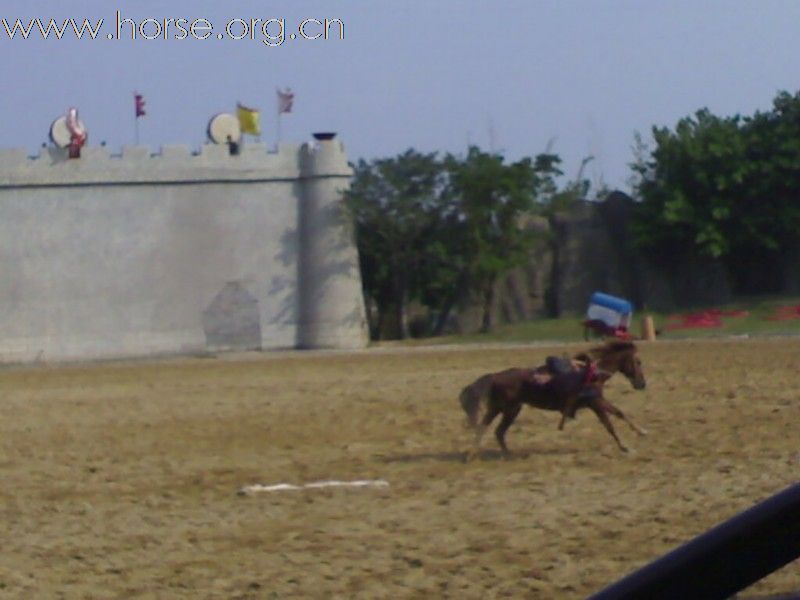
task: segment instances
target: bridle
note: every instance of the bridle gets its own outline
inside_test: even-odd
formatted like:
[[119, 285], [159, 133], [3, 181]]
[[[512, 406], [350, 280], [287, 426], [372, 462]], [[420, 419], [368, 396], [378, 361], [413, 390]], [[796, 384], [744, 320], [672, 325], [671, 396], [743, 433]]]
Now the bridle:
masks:
[[588, 366], [584, 377], [584, 382], [583, 380], [584, 385], [588, 384], [596, 380], [598, 375], [597, 362], [591, 361]]

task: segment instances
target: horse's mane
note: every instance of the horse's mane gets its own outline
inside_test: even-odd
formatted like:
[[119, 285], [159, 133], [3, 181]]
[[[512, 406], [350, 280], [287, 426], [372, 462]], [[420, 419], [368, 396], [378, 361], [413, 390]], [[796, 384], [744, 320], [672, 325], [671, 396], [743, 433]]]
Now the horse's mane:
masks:
[[612, 353], [621, 352], [636, 352], [636, 347], [633, 342], [620, 340], [612, 340], [601, 346], [597, 346], [589, 350], [589, 354], [596, 357], [599, 356], [605, 356]]

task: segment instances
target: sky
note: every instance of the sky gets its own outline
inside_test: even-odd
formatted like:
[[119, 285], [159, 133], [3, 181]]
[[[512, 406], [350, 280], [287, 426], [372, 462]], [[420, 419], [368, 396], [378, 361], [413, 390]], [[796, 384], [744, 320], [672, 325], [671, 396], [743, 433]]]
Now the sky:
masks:
[[[561, 156], [566, 179], [576, 177], [581, 161], [591, 156], [584, 173], [592, 183], [627, 190], [636, 131], [648, 138], [652, 126], [668, 126], [704, 107], [719, 115], [747, 114], [769, 109], [776, 92], [800, 88], [800, 2], [793, 0], [662, 0], [255, 0], [205, 1], [28, 0], [24, 3], [1, 0], [0, 16], [10, 28], [18, 18], [26, 27], [32, 19], [102, 23], [98, 39], [79, 39], [71, 32], [44, 40], [36, 29], [25, 40], [18, 31], [12, 40], [0, 21], [0, 108], [3, 118], [0, 147], [39, 151], [53, 120], [75, 105], [88, 130], [90, 146], [104, 141], [114, 151], [135, 141], [134, 90], [144, 95], [147, 115], [139, 120], [140, 141], [156, 152], [163, 144], [186, 144], [195, 148], [206, 142], [206, 122], [218, 112], [233, 112], [237, 102], [260, 109], [264, 142], [276, 142], [276, 88], [290, 87], [296, 95], [293, 110], [281, 118], [282, 141], [303, 143], [316, 131], [337, 131], [352, 161], [394, 156], [410, 148], [426, 152], [463, 153], [469, 144], [504, 153], [510, 161], [549, 150]], [[336, 25], [329, 39], [301, 39], [298, 24], [308, 19], [341, 21], [342, 38]], [[180, 32], [202, 18], [214, 27], [209, 33], [199, 21], [194, 36]], [[307, 21], [304, 31], [309, 38], [324, 30], [316, 21]], [[254, 33], [236, 41], [224, 34], [227, 23], [233, 37], [242, 36], [256, 18]], [[138, 39], [131, 39], [132, 26], [124, 20], [117, 39], [117, 18], [134, 20]], [[272, 45], [265, 45], [261, 26], [272, 18], [268, 31]], [[285, 21], [283, 42], [278, 45], [281, 19]]]

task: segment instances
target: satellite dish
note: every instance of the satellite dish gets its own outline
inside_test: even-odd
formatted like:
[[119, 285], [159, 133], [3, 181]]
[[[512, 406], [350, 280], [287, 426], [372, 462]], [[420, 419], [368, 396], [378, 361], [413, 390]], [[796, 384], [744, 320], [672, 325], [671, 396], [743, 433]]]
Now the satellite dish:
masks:
[[76, 109], [70, 109], [66, 115], [58, 118], [53, 121], [50, 127], [49, 136], [52, 143], [60, 148], [68, 148], [73, 141], [73, 135], [78, 136], [81, 147], [85, 143], [87, 135], [84, 123], [78, 118]]
[[241, 140], [242, 134], [238, 118], [232, 114], [224, 113], [219, 113], [211, 118], [208, 124], [207, 133], [210, 140], [216, 144], [226, 144], [230, 142], [237, 143]]
[[60, 148], [64, 148], [68, 147], [71, 141], [71, 133], [67, 125], [67, 120], [66, 116], [61, 116], [53, 121], [50, 127], [49, 136], [52, 143]]

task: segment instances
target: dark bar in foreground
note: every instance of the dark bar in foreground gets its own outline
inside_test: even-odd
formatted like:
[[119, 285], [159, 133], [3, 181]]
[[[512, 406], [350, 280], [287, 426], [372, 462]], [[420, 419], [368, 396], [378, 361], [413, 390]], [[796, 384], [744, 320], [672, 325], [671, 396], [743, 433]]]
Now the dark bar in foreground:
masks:
[[800, 484], [795, 484], [713, 528], [592, 596], [589, 600], [634, 600], [685, 599], [724, 600], [792, 561], [800, 557]]

